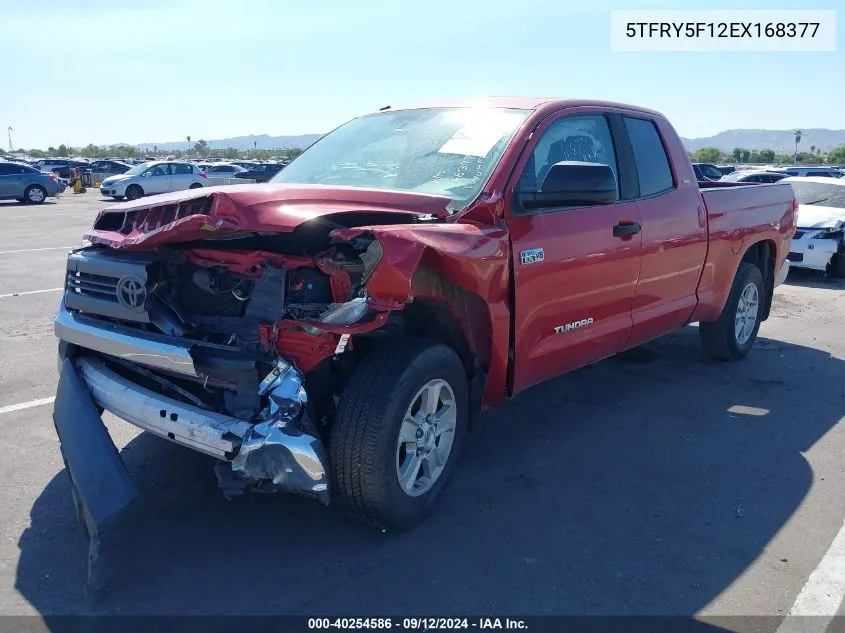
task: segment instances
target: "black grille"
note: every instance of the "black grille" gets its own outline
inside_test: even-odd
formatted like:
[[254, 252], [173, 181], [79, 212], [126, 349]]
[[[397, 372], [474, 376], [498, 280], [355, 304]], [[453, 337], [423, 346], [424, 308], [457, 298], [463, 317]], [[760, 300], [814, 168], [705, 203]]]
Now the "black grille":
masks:
[[71, 272], [69, 271], [67, 275], [67, 291], [77, 294], [103, 300], [108, 300], [117, 303], [116, 290], [118, 279], [110, 277], [82, 272]]
[[798, 253], [790, 252], [787, 257], [788, 260], [792, 262], [803, 262], [804, 256], [802, 253]]

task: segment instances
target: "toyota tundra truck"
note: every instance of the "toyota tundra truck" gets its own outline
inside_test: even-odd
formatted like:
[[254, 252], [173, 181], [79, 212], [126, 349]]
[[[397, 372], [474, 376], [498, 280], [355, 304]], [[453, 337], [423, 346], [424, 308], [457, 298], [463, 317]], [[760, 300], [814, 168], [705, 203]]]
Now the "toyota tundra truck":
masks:
[[478, 413], [540, 383], [696, 322], [705, 355], [725, 361], [746, 357], [770, 311], [774, 288], [785, 276], [797, 206], [791, 185], [699, 184], [679, 136], [661, 113], [603, 101], [501, 98], [483, 101], [385, 109], [354, 119], [323, 137], [267, 183], [207, 188], [149, 197], [104, 208], [67, 260], [65, 289], [55, 322], [61, 368], [53, 416], [77, 512], [89, 536], [100, 535], [138, 494], [100, 417], [106, 412], [153, 434], [211, 456], [219, 485], [228, 497], [251, 491], [289, 491], [341, 506], [365, 522], [391, 530], [411, 529], [432, 511], [453, 474], [466, 433], [478, 424]]

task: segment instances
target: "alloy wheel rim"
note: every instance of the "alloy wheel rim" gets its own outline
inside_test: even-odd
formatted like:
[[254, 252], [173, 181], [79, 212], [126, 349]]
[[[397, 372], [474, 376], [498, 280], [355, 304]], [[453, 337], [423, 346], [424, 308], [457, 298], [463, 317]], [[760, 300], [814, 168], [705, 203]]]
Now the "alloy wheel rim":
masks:
[[417, 497], [429, 491], [441, 476], [450, 456], [454, 442], [457, 414], [454, 392], [449, 384], [441, 379], [432, 379], [417, 392], [406, 411], [397, 437], [396, 456], [396, 471], [398, 480], [403, 491], [411, 497]]
[[750, 282], [743, 290], [740, 296], [735, 317], [735, 336], [737, 341], [740, 345], [744, 345], [750, 339], [757, 321], [759, 310], [759, 293], [756, 284]]

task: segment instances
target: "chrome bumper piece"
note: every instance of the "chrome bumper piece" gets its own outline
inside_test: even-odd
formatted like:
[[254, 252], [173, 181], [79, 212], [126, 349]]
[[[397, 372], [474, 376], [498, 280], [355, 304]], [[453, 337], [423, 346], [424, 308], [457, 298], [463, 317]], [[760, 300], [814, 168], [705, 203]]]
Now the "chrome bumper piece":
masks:
[[63, 301], [55, 320], [54, 328], [56, 336], [63, 341], [111, 356], [155, 368], [168, 370], [187, 375], [200, 376], [190, 352], [190, 345], [169, 337], [147, 333], [113, 324], [107, 324], [67, 310]]
[[[96, 403], [105, 410], [138, 427], [166, 439], [219, 459], [215, 469], [223, 493], [228, 497], [251, 489], [291, 491], [315, 496], [328, 505], [329, 498], [327, 467], [328, 461], [323, 444], [308, 421], [306, 411], [307, 395], [302, 384], [302, 376], [293, 366], [281, 359], [277, 360], [274, 369], [259, 386], [258, 394], [267, 404], [255, 420], [237, 418], [195, 406], [148, 389], [117, 373], [95, 355], [82, 353], [60, 361], [63, 373], [69, 364], [83, 388], [67, 398]], [[109, 324], [69, 311], [62, 304], [55, 322], [55, 332], [59, 339], [84, 349], [149, 367], [173, 371], [189, 376], [202, 376], [190, 351], [196, 347], [202, 356], [206, 346]], [[218, 371], [224, 371], [226, 365], [220, 365]], [[91, 425], [103, 424], [96, 420]]]
[[137, 385], [107, 368], [104, 364], [96, 360], [82, 358], [76, 362], [76, 366], [94, 401], [106, 410], [134, 425], [159, 436], [220, 459], [231, 459], [238, 449], [238, 438], [243, 438], [252, 425], [246, 421], [198, 408], [167, 397]]

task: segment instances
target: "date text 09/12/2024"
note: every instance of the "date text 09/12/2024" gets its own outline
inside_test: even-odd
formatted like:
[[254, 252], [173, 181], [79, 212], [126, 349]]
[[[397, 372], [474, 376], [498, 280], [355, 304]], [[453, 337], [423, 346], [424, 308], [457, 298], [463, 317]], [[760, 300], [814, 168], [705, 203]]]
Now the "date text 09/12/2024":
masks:
[[307, 625], [309, 630], [327, 630], [338, 629], [357, 630], [361, 629], [378, 630], [394, 630], [419, 631], [442, 630], [526, 630], [528, 627], [524, 620], [516, 618], [482, 617], [477, 618], [421, 617], [407, 617], [402, 619], [384, 618], [309, 618]]

